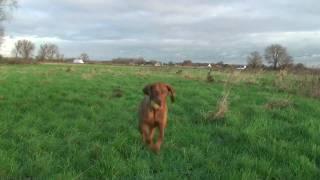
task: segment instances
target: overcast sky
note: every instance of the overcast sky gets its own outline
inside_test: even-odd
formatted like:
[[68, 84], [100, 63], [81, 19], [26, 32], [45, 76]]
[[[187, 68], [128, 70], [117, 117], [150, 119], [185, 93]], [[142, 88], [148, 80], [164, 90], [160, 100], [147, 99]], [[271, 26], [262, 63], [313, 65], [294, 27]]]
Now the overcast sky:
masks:
[[263, 53], [265, 47], [273, 43], [278, 43], [288, 48], [289, 53], [295, 58], [295, 62], [301, 62], [311, 65], [320, 64], [320, 0], [271, 0], [267, 1], [257, 0], [143, 0], [18, 0], [19, 8], [13, 12], [13, 17], [10, 21], [5, 23], [5, 40], [0, 52], [5, 55], [10, 55], [14, 42], [19, 39], [30, 39], [38, 45], [42, 43], [49, 42], [58, 44], [62, 53], [67, 57], [77, 57], [83, 52], [87, 52], [92, 59], [109, 59], [117, 57], [144, 57], [148, 59], [158, 59], [164, 61], [181, 61], [185, 59], [190, 59], [194, 61], [211, 62], [223, 61], [227, 63], [245, 63], [248, 53], [255, 50]]

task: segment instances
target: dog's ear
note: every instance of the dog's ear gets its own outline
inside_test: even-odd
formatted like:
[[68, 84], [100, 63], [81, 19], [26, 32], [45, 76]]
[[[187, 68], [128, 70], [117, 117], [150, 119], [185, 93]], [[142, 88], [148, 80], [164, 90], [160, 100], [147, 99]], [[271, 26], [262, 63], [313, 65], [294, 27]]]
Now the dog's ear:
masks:
[[167, 84], [166, 86], [167, 86], [168, 91], [170, 94], [170, 98], [173, 103], [175, 100], [175, 91], [171, 86]]
[[143, 93], [146, 95], [150, 95], [151, 93], [150, 94], [151, 90], [151, 85], [146, 85], [143, 89]]

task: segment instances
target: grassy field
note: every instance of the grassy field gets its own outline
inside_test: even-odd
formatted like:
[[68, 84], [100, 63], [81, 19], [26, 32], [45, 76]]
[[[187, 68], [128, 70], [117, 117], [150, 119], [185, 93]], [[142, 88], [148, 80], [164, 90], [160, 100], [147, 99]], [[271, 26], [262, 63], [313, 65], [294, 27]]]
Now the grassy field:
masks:
[[[248, 73], [244, 72], [213, 72], [214, 82], [210, 83], [206, 82], [207, 69], [176, 68], [132, 67], [96, 65], [2, 65], [0, 69], [0, 178], [11, 178], [94, 179], [108, 178], [151, 179], [309, 179], [320, 179], [320, 104], [317, 86], [313, 84], [313, 77], [271, 72]], [[142, 88], [149, 82], [162, 81], [171, 84], [176, 90], [177, 95], [175, 104], [169, 103], [169, 119], [164, 142], [160, 154], [154, 154], [142, 145], [138, 130], [137, 107], [143, 97]]]

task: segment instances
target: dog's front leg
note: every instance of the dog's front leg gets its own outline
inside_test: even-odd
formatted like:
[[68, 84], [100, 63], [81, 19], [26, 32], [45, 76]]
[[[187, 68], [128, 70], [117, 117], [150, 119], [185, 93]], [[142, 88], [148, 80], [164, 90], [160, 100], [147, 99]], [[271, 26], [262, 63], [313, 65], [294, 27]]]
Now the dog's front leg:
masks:
[[144, 125], [141, 125], [140, 127], [140, 131], [143, 143], [147, 143], [148, 133], [148, 126]]
[[154, 143], [153, 140], [155, 129], [154, 127], [151, 127], [149, 133], [147, 141], [147, 144], [151, 147], [152, 147]]
[[159, 126], [159, 136], [157, 142], [153, 148], [153, 149], [155, 152], [159, 152], [164, 139], [164, 129], [165, 129], [164, 125], [160, 125], [162, 126]]

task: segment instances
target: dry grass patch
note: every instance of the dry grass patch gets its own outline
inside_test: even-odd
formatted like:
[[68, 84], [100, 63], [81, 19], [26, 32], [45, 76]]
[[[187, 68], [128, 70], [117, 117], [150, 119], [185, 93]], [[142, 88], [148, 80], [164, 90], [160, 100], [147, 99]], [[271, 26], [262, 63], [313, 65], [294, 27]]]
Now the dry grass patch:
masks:
[[210, 111], [206, 114], [205, 115], [205, 119], [210, 121], [223, 120], [226, 118], [226, 115], [229, 110], [229, 96], [232, 88], [231, 83], [234, 78], [233, 74], [230, 74], [227, 81], [225, 82], [224, 87], [223, 94], [221, 98], [217, 103], [216, 109], [214, 111]]
[[254, 84], [258, 84], [259, 82], [259, 78], [261, 77], [261, 73], [264, 73], [261, 71], [256, 72], [255, 74], [247, 73], [242, 74], [241, 79], [241, 81], [247, 84], [254, 85]]
[[208, 113], [202, 113], [205, 120], [205, 121], [210, 122], [216, 121], [223, 120], [226, 118], [226, 115], [229, 110], [229, 93], [226, 93], [217, 103], [215, 110], [207, 112]]
[[275, 109], [283, 109], [289, 107], [291, 107], [295, 104], [291, 101], [293, 100], [287, 99], [279, 99], [277, 100], [273, 100], [265, 104], [265, 107], [270, 110]]
[[192, 80], [197, 80], [199, 79], [189, 74], [187, 74], [183, 76], [185, 79]]
[[320, 98], [320, 87], [317, 89], [315, 89], [311, 90], [311, 96], [316, 98]]
[[48, 78], [53, 75], [56, 75], [58, 72], [56, 70], [50, 69], [50, 70], [43, 72], [35, 72], [35, 75], [39, 76], [37, 75], [39, 75], [43, 77]]
[[241, 84], [243, 83], [251, 85], [255, 85], [259, 84], [259, 80], [262, 76], [264, 72], [265, 71], [259, 70], [261, 71], [251, 72], [246, 72], [236, 71], [232, 73], [232, 78], [230, 79], [232, 83], [237, 84]]
[[38, 83], [42, 85], [47, 85], [51, 83], [51, 81], [47, 80], [42, 80]]
[[240, 71], [236, 71], [234, 70], [230, 72], [229, 72], [226, 79], [221, 81], [224, 82], [225, 86], [224, 84], [225, 88], [226, 86], [230, 86], [232, 84], [236, 84], [240, 83], [243, 77], [242, 76], [241, 72]]
[[320, 98], [320, 75], [314, 74], [312, 77], [310, 91], [310, 96], [316, 98]]
[[112, 93], [112, 97], [115, 98], [119, 98], [123, 96], [124, 94], [123, 90], [119, 87], [115, 88], [114, 88]]
[[94, 69], [89, 72], [85, 73], [82, 74], [82, 78], [88, 80], [93, 79], [97, 74], [95, 70]]
[[150, 73], [149, 72], [145, 72], [139, 71], [140, 72], [136, 72], [135, 75], [139, 77], [145, 77], [150, 76]]
[[65, 71], [68, 72], [74, 72], [75, 70], [72, 66], [68, 66]]
[[181, 69], [177, 71], [176, 74], [182, 74], [183, 71]]
[[292, 74], [287, 74], [287, 71], [283, 70], [281, 70], [277, 75], [275, 79], [274, 80], [274, 86], [278, 88], [280, 90], [286, 92], [302, 95], [309, 97], [316, 98], [320, 98], [320, 75], [318, 74], [311, 74], [307, 73], [303, 75], [299, 75], [299, 76]]
[[207, 74], [206, 81], [210, 83], [210, 82], [214, 82], [214, 78], [212, 74], [212, 71], [211, 68]]
[[282, 71], [281, 69], [277, 75], [278, 79], [281, 81], [282, 81], [287, 77], [288, 73], [289, 72], [285, 69], [282, 69]]
[[0, 95], [0, 100], [5, 100], [5, 97]]
[[228, 102], [229, 92], [227, 92], [218, 102], [217, 110], [216, 111], [213, 117], [214, 120], [223, 119], [225, 118], [225, 116], [229, 109]]

